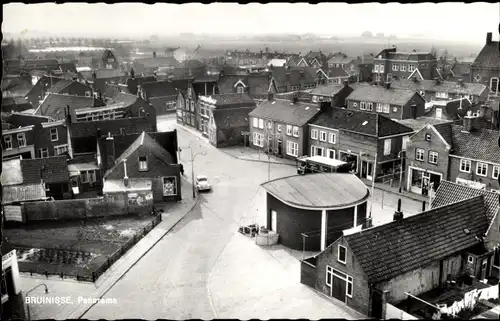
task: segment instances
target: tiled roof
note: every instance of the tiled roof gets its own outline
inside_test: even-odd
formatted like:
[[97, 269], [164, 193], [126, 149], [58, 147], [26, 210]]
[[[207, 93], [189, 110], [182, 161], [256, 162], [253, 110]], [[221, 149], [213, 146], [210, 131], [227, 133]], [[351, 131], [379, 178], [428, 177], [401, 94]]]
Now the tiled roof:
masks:
[[420, 80], [416, 81], [407, 79], [398, 79], [391, 82], [391, 87], [395, 88], [406, 89], [410, 89], [414, 91], [422, 90], [426, 91], [435, 92], [444, 92], [456, 94], [481, 95], [488, 88], [483, 84], [479, 83], [475, 83], [463, 82], [463, 85], [460, 85], [460, 83], [452, 81], [441, 81], [437, 82], [434, 80]]
[[466, 133], [462, 132], [464, 126], [453, 125], [452, 129], [453, 135], [453, 148], [454, 150], [453, 155], [473, 159], [491, 162], [491, 163], [500, 164], [500, 148], [498, 145], [499, 131], [490, 130], [484, 129], [471, 131], [470, 133]]
[[169, 165], [173, 163], [174, 161], [170, 153], [167, 151], [153, 139], [144, 131], [143, 131], [141, 135], [117, 158], [113, 167], [107, 171], [104, 177], [108, 175], [118, 166], [122, 165], [123, 160], [125, 160], [134, 152], [140, 147], [143, 146], [154, 155], [159, 159]]
[[216, 101], [215, 105], [217, 109], [218, 108], [241, 107], [248, 106], [255, 106], [255, 102], [248, 94], [244, 93], [228, 93], [226, 94], [218, 94], [210, 96], [210, 98]]
[[333, 96], [340, 92], [344, 87], [344, 85], [323, 85], [315, 88], [311, 91], [311, 95], [326, 96], [332, 97]]
[[273, 67], [271, 71], [272, 76], [275, 82], [278, 87], [286, 85], [287, 83], [291, 86], [296, 86], [302, 84], [315, 84], [319, 78], [316, 73], [317, 69], [308, 67], [304, 68], [300, 68], [288, 67], [290, 68], [282, 67]]
[[476, 237], [482, 236], [488, 228], [488, 223], [485, 213], [485, 207], [483, 195], [440, 207], [434, 208], [428, 211], [386, 224], [364, 230], [354, 234], [343, 236], [357, 260], [368, 277], [368, 282], [373, 283], [381, 282], [414, 270], [420, 267], [436, 262], [446, 257], [460, 252], [478, 244]]
[[[331, 67], [329, 68], [325, 68], [321, 69], [329, 78], [346, 77], [348, 77], [349, 76], [343, 68], [339, 67]], [[319, 70], [318, 71], [319, 73]]]
[[353, 92], [346, 98], [349, 100], [360, 101], [364, 101], [378, 103], [385, 103], [393, 105], [397, 105], [402, 106], [408, 101], [415, 95], [415, 91], [403, 89], [397, 89], [393, 88], [387, 89], [381, 86], [360, 86], [355, 88]]
[[83, 108], [96, 107], [101, 107], [106, 105], [101, 101], [92, 97], [77, 96], [71, 95], [65, 95], [49, 93], [43, 101], [43, 102], [38, 108], [35, 114], [39, 115], [48, 116], [54, 119], [63, 119], [68, 105], [72, 110]]
[[217, 82], [219, 80], [219, 76], [217, 75], [199, 75], [201, 76], [196, 76], [194, 80], [193, 79], [193, 83]]
[[263, 95], [267, 93], [269, 86], [269, 76], [266, 72], [266, 74], [259, 74], [255, 75], [251, 74], [247, 75], [233, 75], [221, 76], [218, 85], [219, 91], [222, 93], [231, 93], [235, 92], [235, 85], [241, 81], [244, 85], [248, 87], [246, 92], [251, 95]]
[[23, 159], [21, 162], [21, 166], [23, 174], [24, 184], [35, 184], [40, 183], [41, 178], [46, 183], [67, 183], [69, 180], [69, 173], [67, 167], [67, 156], [58, 156], [54, 157], [31, 159]]
[[65, 63], [60, 63], [59, 65], [60, 69], [64, 72], [70, 72], [77, 73], [77, 69], [75, 63], [73, 62], [69, 62]]
[[453, 146], [453, 138], [452, 127], [453, 123], [449, 122], [446, 123], [436, 124], [435, 123], [434, 127], [448, 144], [451, 146]]
[[158, 57], [154, 58], [153, 57], [149, 58], [142, 58], [134, 60], [134, 63], [139, 64], [140, 64], [146, 68], [157, 68], [165, 66], [178, 66], [179, 62], [173, 57]]
[[409, 119], [397, 120], [399, 123], [411, 128], [416, 131], [420, 130], [421, 129], [427, 125], [436, 125], [446, 123], [450, 123], [450, 121], [441, 119], [439, 119], [432, 117], [417, 117], [416, 119], [410, 118]]
[[293, 104], [288, 100], [277, 99], [273, 101], [265, 101], [258, 105], [249, 115], [251, 117], [255, 117], [267, 119], [293, 125], [302, 126], [308, 122], [319, 113], [320, 109], [316, 105], [297, 103]]
[[493, 41], [490, 43], [485, 45], [478, 55], [474, 61], [473, 66], [500, 69], [500, 58], [499, 41]]
[[42, 123], [50, 121], [50, 118], [45, 116], [34, 115], [19, 113], [12, 113], [7, 119], [7, 121], [11, 124], [16, 127], [22, 127], [32, 125], [39, 125]]
[[34, 184], [7, 186], [2, 186], [2, 203], [7, 204], [16, 202], [31, 201], [42, 200], [46, 198], [46, 194], [44, 186], [39, 182]]
[[486, 210], [486, 215], [490, 224], [500, 208], [500, 194], [470, 187], [444, 180], [442, 180], [434, 195], [431, 208], [439, 207], [481, 195], [484, 195], [484, 202]]
[[126, 73], [120, 70], [112, 69], [96, 69], [98, 70], [82, 71], [80, 72], [82, 76], [86, 79], [90, 81], [93, 79], [93, 72], [97, 73], [96, 74], [96, 79], [118, 78], [125, 77]]
[[311, 124], [334, 129], [340, 129], [362, 134], [378, 137], [382, 137], [399, 134], [410, 133], [414, 131], [408, 127], [379, 114], [354, 110], [349, 110], [341, 108], [333, 108], [321, 113]]
[[121, 133], [120, 129], [123, 128], [125, 133], [129, 134], [138, 133], [145, 131], [149, 132], [154, 130], [153, 126], [151, 125], [146, 117], [139, 118], [125, 118], [109, 120], [104, 120], [84, 122], [75, 122], [70, 125], [71, 133], [72, 137], [75, 138], [96, 137], [98, 128], [101, 132], [101, 135], [107, 135], [109, 132], [113, 135], [120, 135]]
[[74, 81], [63, 79], [60, 81], [59, 81], [55, 84], [47, 89], [47, 92], [54, 93], [59, 93], [71, 84]]
[[255, 107], [238, 107], [240, 108], [218, 109], [214, 109], [213, 114], [216, 125], [218, 129], [222, 129], [244, 127], [248, 127], [248, 118], [249, 114]]
[[145, 82], [140, 85], [142, 89], [146, 92], [149, 98], [153, 97], [157, 97], [170, 96], [177, 95], [178, 90], [185, 90], [188, 86], [189, 79], [181, 79], [175, 80], [170, 81], [170, 80], [150, 82]]
[[349, 64], [353, 59], [353, 58], [342, 56], [334, 56], [328, 60], [328, 64]]

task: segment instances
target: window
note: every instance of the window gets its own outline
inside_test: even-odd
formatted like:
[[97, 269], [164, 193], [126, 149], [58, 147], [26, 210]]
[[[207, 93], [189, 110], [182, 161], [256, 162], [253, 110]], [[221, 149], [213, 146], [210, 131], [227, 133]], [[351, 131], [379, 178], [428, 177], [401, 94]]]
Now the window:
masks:
[[486, 177], [487, 176], [488, 164], [478, 162], [476, 165], [476, 174], [480, 176]]
[[490, 90], [495, 94], [497, 94], [499, 91], [499, 78], [497, 77], [492, 77], [490, 80]]
[[293, 136], [295, 137], [299, 137], [299, 127], [295, 126], [293, 126]]
[[338, 245], [338, 256], [337, 260], [342, 263], [346, 264], [346, 247], [342, 246], [343, 245]]
[[383, 113], [389, 113], [390, 111], [390, 105], [388, 104], [383, 104]]
[[80, 171], [80, 178], [82, 183], [92, 183], [96, 182], [96, 175], [95, 170], [89, 170], [85, 171]]
[[447, 99], [448, 97], [448, 93], [446, 92], [436, 92], [436, 97], [439, 98]]
[[191, 101], [190, 104], [190, 108], [191, 112], [194, 112], [195, 108], [195, 106], [194, 101]]
[[258, 133], [253, 133], [253, 143], [254, 145], [259, 147], [263, 147], [264, 137], [262, 134]]
[[10, 135], [6, 136], [4, 136], [5, 149], [8, 150], [12, 149], [12, 136]]
[[402, 150], [405, 151], [407, 150], [407, 146], [410, 138], [408, 137], [410, 136], [404, 136], [402, 139]]
[[192, 88], [188, 88], [188, 97], [191, 97], [192, 95]]
[[366, 103], [364, 102], [360, 102], [360, 110], [366, 110]]
[[377, 103], [376, 110], [378, 112], [382, 112], [383, 110], [383, 104], [379, 103]]
[[492, 178], [494, 179], [498, 179], [500, 172], [500, 166], [493, 166], [492, 174]]
[[272, 129], [272, 125], [273, 125], [271, 121], [267, 121], [267, 127], [270, 131]]
[[428, 160], [428, 162], [433, 164], [437, 164], [438, 158], [438, 153], [433, 151], [429, 151]]
[[408, 70], [409, 72], [413, 72], [415, 69], [415, 65], [411, 64], [409, 65], [408, 66]]
[[263, 119], [259, 119], [259, 127], [260, 129], [264, 129], [264, 120]]
[[383, 73], [384, 73], [384, 65], [380, 65], [380, 72]]
[[312, 129], [311, 132], [311, 138], [315, 140], [318, 140], [318, 130], [316, 129]]
[[468, 263], [474, 263], [474, 257], [470, 255], [468, 257]]
[[139, 171], [147, 171], [148, 169], [147, 157], [145, 156], [140, 156], [138, 160], [139, 164]]
[[253, 126], [254, 128], [258, 128], [258, 123], [259, 119], [254, 117], [253, 120]]
[[336, 135], [333, 133], [329, 133], [328, 136], [328, 142], [332, 144], [335, 144], [336, 142]]
[[374, 68], [375, 72], [379, 72], [379, 65], [376, 65], [374, 66], [375, 70]]
[[399, 65], [397, 64], [393, 64], [392, 67], [393, 72], [394, 71], [398, 71], [399, 69]]
[[335, 150], [333, 149], [327, 149], [327, 157], [331, 159], [335, 159]]
[[277, 125], [277, 127], [276, 127], [278, 132], [281, 132], [282, 128], [282, 125]]
[[353, 104], [354, 109], [355, 108], [357, 107], [357, 103], [355, 101]]
[[324, 156], [324, 149], [323, 147], [311, 146], [311, 156]]
[[292, 135], [292, 126], [290, 125], [286, 125], [286, 134], [290, 136]]
[[298, 143], [293, 142], [289, 141], [287, 143], [287, 153], [288, 155], [297, 157], [298, 155]]
[[174, 176], [170, 176], [172, 177], [163, 177], [163, 195], [166, 196], [173, 196], [177, 195], [178, 191], [177, 190], [177, 178]]
[[192, 114], [190, 115], [191, 121], [191, 125], [193, 125], [194, 127], [195, 123], [195, 118], [194, 114]]
[[237, 93], [241, 93], [240, 94], [245, 92], [244, 87], [240, 86], [237, 86]]
[[460, 164], [460, 170], [461, 172], [470, 173], [471, 169], [471, 161], [467, 159], [461, 159]]
[[332, 286], [333, 276], [333, 268], [329, 266], [327, 266], [326, 269], [326, 285], [328, 286]]
[[61, 155], [67, 152], [68, 152], [68, 145], [61, 145], [59, 146], [55, 146], [54, 149], [54, 153], [56, 156]]
[[391, 139], [385, 139], [384, 142], [384, 155], [390, 155], [391, 151], [391, 147], [392, 141]]
[[397, 107], [393, 107], [393, 112], [396, 113], [398, 112], [398, 108]]
[[45, 158], [49, 157], [49, 155], [48, 148], [42, 148], [40, 149], [39, 150], [39, 158]]
[[424, 161], [425, 150], [424, 149], [416, 148], [415, 155], [415, 159], [419, 161]]
[[19, 133], [18, 135], [17, 133], [18, 147], [26, 147], [26, 140], [25, 133]]
[[402, 64], [400, 67], [400, 71], [406, 71], [406, 65]]
[[366, 109], [369, 111], [373, 111], [373, 103], [369, 102], [371, 103], [366, 103]]
[[58, 139], [58, 132], [57, 128], [51, 128], [50, 131], [50, 135], [51, 141], [57, 141]]
[[348, 276], [347, 279], [346, 295], [352, 298], [353, 292], [353, 278]]
[[442, 108], [436, 108], [436, 117], [437, 119], [441, 119], [442, 117]]
[[320, 141], [325, 142], [327, 141], [327, 133], [325, 131], [321, 131], [320, 134]]
[[431, 134], [430, 133], [426, 133], [425, 136], [425, 140], [427, 141], [431, 141]]

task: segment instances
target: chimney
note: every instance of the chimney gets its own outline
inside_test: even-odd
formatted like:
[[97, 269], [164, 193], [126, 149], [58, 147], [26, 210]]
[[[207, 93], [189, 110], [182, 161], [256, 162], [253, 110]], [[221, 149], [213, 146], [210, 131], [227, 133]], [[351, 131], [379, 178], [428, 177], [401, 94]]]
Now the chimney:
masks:
[[411, 115], [413, 119], [417, 119], [417, 105], [414, 104], [410, 106]]
[[492, 33], [490, 32], [487, 33], [486, 41], [486, 45], [488, 45], [492, 43]]
[[153, 58], [156, 58], [156, 52], [153, 52]]
[[394, 212], [393, 217], [393, 221], [402, 221], [404, 217], [403, 213], [401, 211], [401, 199], [398, 199], [398, 201], [397, 210]]
[[470, 109], [465, 117], [464, 115], [463, 122], [463, 132], [465, 132], [470, 133], [473, 129], [474, 118], [471, 114], [471, 113]]
[[383, 86], [387, 89], [390, 89], [391, 83], [391, 82], [386, 81], [385, 84], [385, 86]]
[[126, 159], [123, 160], [124, 171], [124, 175], [123, 182], [124, 180], [124, 184], [127, 188], [129, 185], [129, 179], [127, 175], [127, 172]]
[[109, 168], [113, 166], [115, 162], [115, 148], [114, 139], [109, 132], [105, 142], [106, 153], [106, 157], [107, 163], [106, 165], [108, 169]]
[[333, 104], [333, 100], [332, 102], [324, 101], [320, 101], [318, 104], [321, 111], [325, 111], [329, 109], [330, 107], [334, 107]]
[[267, 100], [271, 102], [272, 101], [274, 100], [274, 95], [273, 93], [269, 91], [267, 94]]

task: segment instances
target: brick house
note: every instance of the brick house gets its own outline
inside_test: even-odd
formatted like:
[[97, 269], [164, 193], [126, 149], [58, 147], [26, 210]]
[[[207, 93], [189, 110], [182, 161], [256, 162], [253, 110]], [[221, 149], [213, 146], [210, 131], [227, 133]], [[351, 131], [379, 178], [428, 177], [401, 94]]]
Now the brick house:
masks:
[[340, 68], [344, 69], [348, 68], [349, 64], [352, 62], [353, 58], [343, 54], [336, 54], [331, 57], [327, 62], [327, 66], [330, 68]]
[[418, 92], [429, 102], [437, 102], [441, 101], [445, 102], [451, 100], [463, 98], [468, 98], [472, 104], [485, 102], [488, 98], [489, 90], [485, 85], [477, 83], [470, 83], [462, 81], [444, 81], [439, 79], [431, 80], [423, 80], [414, 78], [412, 79], [401, 79], [391, 81], [391, 88], [406, 89]]
[[264, 74], [233, 75], [221, 75], [219, 80], [217, 84], [220, 94], [239, 93], [246, 93], [252, 97], [259, 97], [266, 96], [269, 88], [270, 76], [266, 73]]
[[458, 120], [467, 115], [468, 110], [472, 112], [477, 111], [478, 108], [473, 108], [471, 102], [466, 98], [461, 98], [454, 100], [446, 101], [444, 105], [433, 105], [425, 111], [425, 117], [428, 117], [452, 121]]
[[317, 72], [319, 79], [319, 84], [335, 84], [339, 85], [344, 83], [344, 82], [349, 80], [349, 75], [343, 68], [337, 67], [330, 67], [326, 68], [321, 68], [317, 70]]
[[454, 278], [462, 274], [467, 257], [466, 251], [474, 247], [482, 247], [481, 236], [487, 231], [488, 223], [485, 213], [485, 205], [483, 196], [478, 196], [433, 209], [405, 218], [398, 214], [393, 222], [367, 229], [353, 234], [343, 235], [318, 255], [301, 261], [301, 282], [328, 296], [333, 297], [365, 315], [378, 319], [383, 318], [385, 303], [396, 304], [406, 299], [406, 293], [416, 296], [444, 285], [448, 277]]
[[[358, 176], [371, 180], [399, 174], [400, 160], [399, 155], [405, 144], [409, 135], [414, 131], [410, 128], [398, 123], [384, 116], [374, 113], [327, 107], [313, 120], [309, 124], [308, 152], [310, 156], [322, 156], [347, 162], [351, 164], [351, 171]], [[375, 156], [377, 165], [374, 170]], [[375, 171], [375, 179], [373, 176]]]
[[24, 158], [36, 158], [35, 145], [36, 138], [34, 129], [35, 125], [29, 125], [21, 127], [2, 130], [2, 155], [4, 159], [9, 158], [20, 156]]
[[100, 68], [105, 69], [119, 69], [119, 64], [115, 56], [111, 50], [104, 50], [101, 59], [101, 63]]
[[52, 157], [62, 155], [69, 157], [72, 155], [70, 132], [65, 120], [59, 120], [57, 121], [46, 122], [35, 127], [36, 140], [35, 145], [35, 158], [41, 158]]
[[93, 93], [102, 95], [106, 90], [107, 84], [117, 85], [123, 82], [128, 76], [126, 72], [118, 69], [108, 69], [104, 68], [102, 69], [98, 69], [87, 71], [81, 71], [82, 78], [81, 82], [89, 85], [93, 89]]
[[382, 50], [379, 54], [374, 57], [374, 80], [382, 82], [389, 81], [395, 78], [400, 79], [408, 79], [411, 74], [415, 72], [419, 74], [425, 79], [434, 79], [437, 75], [437, 59], [432, 53], [412, 51], [414, 52], [398, 52], [396, 47]]
[[249, 128], [250, 146], [285, 158], [294, 159], [308, 154], [308, 134], [307, 123], [312, 119], [321, 111], [316, 104], [310, 104], [300, 103], [293, 99], [289, 100], [274, 99], [273, 93], [269, 93], [268, 100], [261, 103], [249, 114]]
[[299, 59], [296, 65], [298, 67], [304, 67], [321, 68], [327, 62], [327, 58], [325, 54], [321, 52], [322, 51], [316, 52], [311, 51]]
[[57, 200], [66, 199], [70, 199], [72, 195], [69, 188], [70, 182], [67, 161], [67, 156], [55, 156], [57, 157], [52, 157], [33, 159], [21, 159], [21, 166], [24, 184], [37, 184], [41, 182], [45, 185], [46, 197], [51, 197]]
[[318, 84], [319, 78], [318, 74], [316, 73], [317, 69], [308, 67], [303, 68], [289, 67], [274, 67], [270, 69], [271, 77], [268, 91], [275, 93], [282, 93], [303, 90], [315, 88]]
[[347, 97], [346, 102], [347, 108], [351, 110], [356, 110], [374, 112], [381, 114], [389, 118], [399, 120], [419, 117], [425, 115], [425, 99], [418, 93], [411, 90], [391, 88], [389, 84], [382, 86], [374, 86], [359, 84], [354, 87], [354, 91]]
[[46, 116], [51, 118], [57, 120], [65, 119], [68, 111], [68, 105], [70, 114], [73, 114], [77, 109], [85, 108], [104, 107], [105, 103], [101, 100], [93, 97], [80, 96], [68, 95], [60, 94], [48, 93], [33, 114], [35, 115]]
[[324, 85], [320, 86], [310, 91], [311, 98], [312, 103], [324, 102], [330, 102], [332, 107], [344, 107], [346, 102], [346, 98], [353, 92], [353, 88], [349, 87], [348, 83], [344, 82], [343, 84], [335, 85]]
[[[154, 202], [177, 201], [182, 200], [181, 191], [180, 165], [175, 163], [174, 157], [147, 134], [144, 131], [123, 153], [114, 159], [113, 151], [113, 147], [107, 147], [108, 154], [107, 156], [109, 164], [113, 164], [111, 168], [107, 170], [104, 176], [104, 185], [103, 189], [107, 189], [107, 184], [121, 185], [125, 188], [136, 179], [148, 180], [152, 190]], [[114, 144], [113, 138], [109, 137], [106, 141], [107, 146]]]
[[499, 41], [492, 41], [492, 32], [487, 33], [485, 46], [483, 48], [480, 52], [471, 66], [471, 81], [477, 83], [481, 83], [489, 88], [493, 95], [499, 95], [500, 89], [500, 60]]
[[[467, 199], [468, 198], [483, 195], [486, 209], [486, 214], [489, 224], [488, 229], [486, 233], [484, 245], [487, 251], [481, 255], [470, 253], [471, 258], [468, 261], [469, 268], [473, 271], [472, 275], [479, 279], [484, 279], [489, 276], [493, 277], [500, 278], [500, 197], [498, 193], [486, 191], [447, 181], [442, 181], [432, 201], [431, 208], [443, 206]], [[493, 257], [489, 256], [493, 252]]]
[[198, 99], [201, 96], [215, 95], [219, 93], [218, 87], [216, 82], [218, 78], [214, 77], [197, 77], [192, 81], [188, 81], [186, 87], [179, 89], [176, 106], [177, 122], [179, 124], [189, 126], [203, 133], [206, 129], [208, 118], [200, 115]]
[[206, 127], [203, 128], [207, 131], [202, 133], [208, 136], [210, 143], [216, 147], [224, 147], [228, 146], [239, 145], [244, 142], [244, 137], [241, 132], [248, 129], [248, 114], [253, 111], [255, 107], [255, 103], [251, 97], [245, 93], [231, 93], [229, 94], [221, 94], [209, 96], [199, 96], [199, 103], [200, 111], [203, 111], [202, 117], [208, 116]]
[[162, 115], [175, 112], [178, 99], [178, 90], [184, 90], [189, 87], [190, 82], [192, 82], [193, 78], [188, 79], [169, 80], [150, 82], [144, 82], [139, 85], [138, 90], [138, 96], [154, 107], [157, 115]]

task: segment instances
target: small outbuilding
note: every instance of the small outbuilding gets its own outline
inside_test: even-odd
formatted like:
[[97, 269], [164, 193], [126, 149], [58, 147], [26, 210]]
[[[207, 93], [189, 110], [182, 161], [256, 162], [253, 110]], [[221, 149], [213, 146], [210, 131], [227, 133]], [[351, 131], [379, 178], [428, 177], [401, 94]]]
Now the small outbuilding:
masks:
[[316, 173], [316, 174], [292, 176], [274, 180], [261, 184], [267, 193], [267, 228], [279, 234], [279, 242], [287, 247], [298, 250], [315, 251], [323, 250], [341, 236], [344, 230], [360, 227], [365, 224], [367, 215], [367, 203], [370, 193], [366, 185], [354, 175], [349, 173]]

